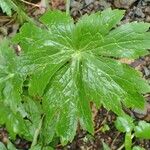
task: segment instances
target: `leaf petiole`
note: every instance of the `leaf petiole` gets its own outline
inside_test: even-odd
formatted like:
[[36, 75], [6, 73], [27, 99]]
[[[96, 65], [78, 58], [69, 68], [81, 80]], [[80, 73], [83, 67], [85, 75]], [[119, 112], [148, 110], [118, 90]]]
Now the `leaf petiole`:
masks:
[[4, 82], [9, 79], [14, 77], [14, 74], [10, 74], [8, 75], [4, 78], [2, 78], [0, 79], [0, 83]]

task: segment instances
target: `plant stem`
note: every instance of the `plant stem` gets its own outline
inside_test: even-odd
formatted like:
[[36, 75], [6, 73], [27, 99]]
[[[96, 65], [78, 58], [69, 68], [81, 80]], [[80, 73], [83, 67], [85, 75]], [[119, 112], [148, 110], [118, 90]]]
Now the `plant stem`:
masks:
[[35, 131], [34, 138], [33, 136], [33, 141], [31, 145], [31, 148], [35, 146], [37, 143], [38, 138], [40, 131], [41, 130], [43, 121], [44, 115], [43, 115], [39, 123], [39, 125], [37, 129]]
[[45, 0], [45, 2], [47, 9], [50, 9], [49, 1], [51, 0]]
[[[22, 6], [21, 8], [19, 7], [18, 6], [16, 2], [17, 1], [11, 0], [10, 1], [10, 3], [14, 11], [15, 10], [19, 16], [19, 13], [24, 19], [25, 20], [31, 23], [36, 24], [36, 22], [31, 18], [23, 11]], [[25, 0], [20, 0], [22, 2]]]
[[[122, 150], [124, 148], [125, 144], [124, 143], [116, 150]], [[134, 137], [134, 133], [131, 137], [132, 140]]]
[[70, 0], [66, 0], [66, 14], [69, 15], [70, 13]]
[[14, 74], [10, 74], [8, 75], [4, 78], [0, 79], [0, 83], [7, 81], [9, 79], [14, 77]]

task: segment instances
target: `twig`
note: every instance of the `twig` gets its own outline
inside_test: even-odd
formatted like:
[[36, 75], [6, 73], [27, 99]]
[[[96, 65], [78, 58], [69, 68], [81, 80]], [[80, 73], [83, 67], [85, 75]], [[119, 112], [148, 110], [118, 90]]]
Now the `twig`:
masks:
[[123, 144], [116, 150], [122, 150], [123, 149], [125, 145]]
[[[12, 23], [15, 21], [14, 17], [12, 17], [12, 19], [9, 20], [10, 21], [5, 24], [6, 26]], [[14, 16], [14, 15], [13, 15]]]
[[103, 125], [106, 121], [107, 119], [107, 115], [102, 122], [100, 126], [94, 133], [95, 134], [97, 134], [100, 130], [101, 132], [102, 127], [103, 129]]
[[40, 5], [29, 2], [24, 0], [19, 0], [26, 4], [36, 7], [40, 8]]
[[55, 147], [58, 148], [62, 147], [62, 144], [59, 144]]
[[119, 137], [120, 133], [119, 131], [118, 133], [112, 142], [110, 147], [114, 147], [113, 146], [117, 138]]

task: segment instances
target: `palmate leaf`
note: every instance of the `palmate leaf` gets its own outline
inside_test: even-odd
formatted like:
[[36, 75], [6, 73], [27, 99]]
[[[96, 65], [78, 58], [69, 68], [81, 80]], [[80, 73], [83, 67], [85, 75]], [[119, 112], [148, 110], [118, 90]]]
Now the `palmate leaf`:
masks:
[[42, 28], [30, 24], [26, 24], [21, 28], [20, 33], [15, 36], [14, 41], [20, 44], [22, 49], [21, 60], [21, 71], [31, 76], [29, 83], [29, 96], [42, 96], [42, 105], [45, 116], [41, 133], [40, 138], [46, 145], [51, 140], [55, 133], [60, 137], [62, 144], [65, 144], [73, 139], [76, 132], [77, 125], [79, 121], [83, 129], [85, 129], [92, 134], [94, 133], [93, 124], [90, 106], [90, 102], [94, 102], [98, 108], [102, 105], [107, 109], [111, 110], [118, 115], [123, 115], [122, 104], [123, 104], [127, 107], [134, 107], [143, 108], [144, 104], [144, 99], [142, 94], [150, 92], [150, 86], [141, 78], [141, 74], [125, 64], [120, 63], [116, 58], [137, 58], [148, 53], [147, 49], [150, 48], [150, 32], [145, 32], [149, 29], [150, 24], [146, 23], [139, 23], [135, 22], [116, 27], [117, 24], [122, 18], [125, 11], [108, 9], [100, 13], [93, 14], [89, 16], [85, 15], [75, 24], [71, 18], [64, 13], [58, 11], [52, 12], [48, 12], [39, 20], [46, 26]]

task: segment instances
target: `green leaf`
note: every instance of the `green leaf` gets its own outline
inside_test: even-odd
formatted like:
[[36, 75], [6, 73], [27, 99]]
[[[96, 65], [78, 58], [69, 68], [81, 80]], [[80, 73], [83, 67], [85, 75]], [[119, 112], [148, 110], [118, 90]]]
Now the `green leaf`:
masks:
[[[116, 26], [123, 17], [125, 11], [123, 10], [111, 10], [111, 8], [110, 8], [106, 9], [106, 10], [102, 12], [98, 12], [90, 15], [91, 16], [86, 15], [82, 16], [80, 20], [78, 21], [76, 25], [78, 27], [75, 29], [80, 30], [78, 29], [83, 30], [84, 30], [85, 34], [87, 32], [88, 34], [88, 32], [92, 34], [92, 32], [94, 37], [94, 33], [95, 33], [99, 32], [100, 34], [105, 35], [114, 27]], [[93, 28], [93, 30], [90, 29]]]
[[110, 130], [110, 127], [106, 124], [104, 124], [101, 129], [101, 130], [104, 134], [105, 132]]
[[44, 147], [39, 144], [35, 146], [29, 149], [32, 150], [42, 150], [40, 149], [45, 150], [54, 150], [52, 147], [48, 146], [46, 146]]
[[149, 29], [150, 25], [149, 23], [145, 23], [141, 22], [142, 23], [133, 22], [132, 23], [128, 23], [121, 26], [111, 31], [104, 39], [100, 44], [100, 48], [99, 46], [98, 49], [96, 49], [100, 55], [104, 55], [116, 57], [131, 58], [137, 58], [140, 56], [148, 54], [148, 52], [147, 50], [150, 46], [149, 40], [150, 40], [149, 36], [150, 34], [149, 32], [145, 32]]
[[27, 138], [31, 141], [32, 141], [35, 133], [39, 126], [42, 114], [42, 109], [39, 103], [38, 102], [31, 99], [27, 97], [24, 97], [23, 100], [24, 100], [23, 107], [25, 112], [25, 116], [23, 116], [27, 119], [25, 119], [25, 123], [29, 131], [29, 133], [30, 134], [26, 135], [26, 139]]
[[117, 117], [117, 120], [115, 121], [115, 125], [118, 131], [119, 130], [121, 132], [131, 132], [133, 130], [134, 126], [132, 118], [125, 116], [121, 117]]
[[8, 44], [9, 44], [7, 40], [5, 40], [1, 43], [0, 50], [0, 95], [0, 116], [1, 114], [0, 124], [6, 124], [6, 127], [9, 132], [11, 137], [14, 139], [16, 135], [16, 134], [23, 135], [28, 133], [26, 126], [24, 125], [24, 121], [20, 113], [21, 100], [22, 86], [24, 76], [19, 73], [19, 67], [17, 63], [19, 61], [13, 49], [9, 48]]
[[17, 150], [13, 144], [12, 145], [11, 141], [8, 140], [7, 147], [8, 150]]
[[102, 141], [103, 149], [104, 150], [112, 150], [110, 148], [106, 143]]
[[7, 40], [3, 40], [5, 41], [2, 41], [0, 48], [0, 84], [1, 85], [0, 88], [1, 91], [0, 96], [1, 99], [0, 100], [3, 100], [3, 104], [4, 103], [9, 106], [15, 113], [17, 110], [17, 105], [20, 105], [21, 98], [20, 95], [22, 92], [22, 86], [24, 77], [19, 71], [20, 66], [19, 65], [19, 60], [13, 49], [9, 48], [9, 44]]
[[138, 126], [137, 126], [134, 128], [135, 134], [136, 137], [146, 139], [150, 139], [150, 123], [148, 123], [144, 121], [139, 121]]
[[37, 150], [42, 149], [42, 146], [38, 144], [39, 145], [36, 145], [29, 149], [32, 150]]
[[[150, 87], [146, 81], [141, 78], [141, 74], [130, 67], [118, 61], [116, 58], [126, 57], [127, 58], [136, 58], [146, 53], [148, 48], [150, 48], [150, 35], [147, 31], [150, 25], [146, 23], [136, 23], [136, 22], [117, 27], [117, 23], [123, 18], [124, 11], [107, 9], [107, 10], [93, 14], [89, 16], [84, 15], [75, 25], [71, 17], [60, 11], [49, 11], [39, 20], [43, 23], [43, 27], [38, 27], [32, 24], [24, 24], [20, 31], [13, 39], [14, 42], [19, 43], [22, 49], [20, 56], [20, 67], [19, 72], [24, 75], [25, 74], [30, 77], [28, 90], [29, 92], [29, 96], [34, 98], [37, 96], [41, 97], [42, 107], [44, 115], [43, 127], [39, 138], [45, 145], [49, 143], [55, 134], [61, 138], [61, 142], [63, 145], [70, 141], [72, 141], [76, 133], [77, 126], [79, 122], [83, 129], [87, 130], [90, 134], [94, 134], [93, 122], [91, 113], [90, 102], [94, 102], [98, 108], [102, 105], [107, 109], [111, 110], [118, 115], [124, 116], [125, 113], [122, 108], [122, 104], [126, 107], [139, 108], [143, 108], [145, 101], [143, 94], [149, 92], [150, 92]], [[132, 126], [129, 121], [124, 121], [128, 124], [128, 129], [131, 130]], [[123, 125], [123, 131], [127, 130]]]
[[50, 146], [46, 146], [44, 147], [39, 144], [35, 146], [29, 149], [32, 150], [42, 150], [40, 149], [45, 150], [53, 150], [55, 149]]
[[[51, 113], [48, 112], [47, 114], [51, 114], [52, 112], [52, 117], [58, 118], [57, 119], [57, 121], [55, 118], [55, 128], [54, 126], [53, 130], [55, 129], [57, 133], [58, 136], [61, 136], [62, 143], [66, 144], [66, 141], [71, 140], [73, 139], [76, 132], [77, 124], [78, 108], [77, 103], [78, 105], [78, 98], [77, 88], [74, 80], [73, 80], [76, 73], [72, 68], [67, 68], [69, 67], [68, 65], [57, 73], [55, 77], [52, 83], [51, 82], [51, 87], [46, 94], [44, 98], [45, 98], [45, 102], [43, 101], [45, 109], [44, 108], [45, 112], [46, 112], [50, 110]], [[56, 99], [60, 99], [56, 101], [53, 100]], [[48, 108], [46, 107], [49, 106]]]
[[7, 149], [3, 143], [1, 141], [0, 144], [0, 149], [3, 150], [7, 150]]
[[47, 147], [43, 147], [43, 150], [53, 150], [55, 149], [49, 146], [45, 146]]
[[12, 12], [11, 8], [12, 10], [12, 4], [11, 6], [10, 0], [7, 0], [3, 1], [5, 0], [0, 0], [0, 7], [1, 7], [3, 12], [7, 14], [9, 16], [11, 16]]
[[116, 25], [123, 17], [124, 11], [122, 10], [113, 10], [113, 12], [110, 8], [100, 13], [101, 12], [99, 12], [89, 15], [91, 16], [85, 15], [77, 22], [76, 27], [73, 32], [74, 47], [77, 49], [79, 49], [82, 51], [86, 50], [84, 51], [95, 49], [103, 38], [103, 36], [108, 34], [111, 29], [116, 26]]
[[6, 106], [2, 103], [0, 103], [0, 114], [1, 118], [0, 120], [0, 124], [5, 124], [8, 131], [11, 137], [11, 138], [15, 139], [15, 138], [17, 134], [21, 136], [24, 135], [28, 135], [28, 131], [25, 125], [24, 121], [22, 117], [19, 113], [14, 113], [10, 108]]
[[146, 150], [144, 148], [137, 146], [135, 146], [131, 149], [134, 150]]
[[63, 25], [70, 25], [72, 22], [72, 26], [74, 24], [73, 21], [73, 20], [70, 16], [70, 15], [65, 14], [58, 10], [54, 11], [49, 11], [44, 14], [40, 19], [41, 22], [49, 27], [53, 28], [54, 26], [54, 28], [58, 26], [61, 26], [63, 28], [62, 24]]

